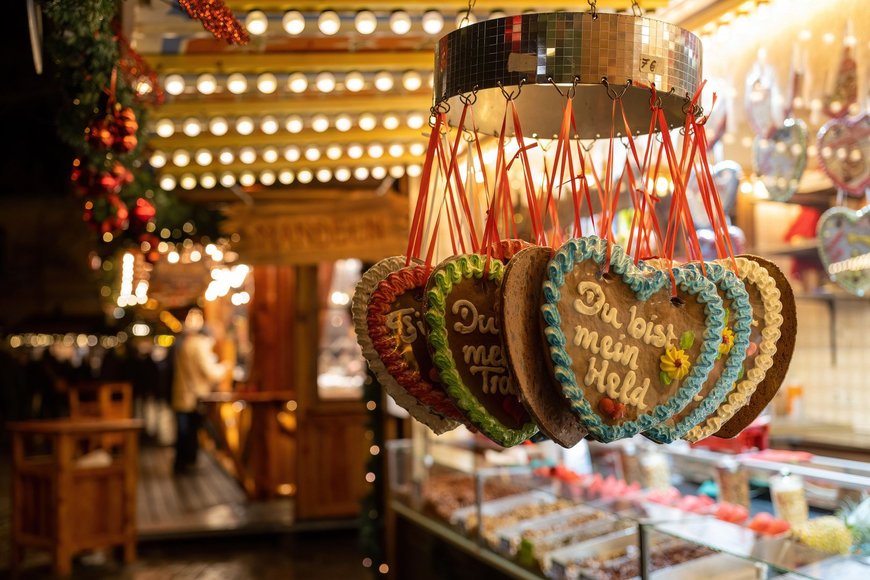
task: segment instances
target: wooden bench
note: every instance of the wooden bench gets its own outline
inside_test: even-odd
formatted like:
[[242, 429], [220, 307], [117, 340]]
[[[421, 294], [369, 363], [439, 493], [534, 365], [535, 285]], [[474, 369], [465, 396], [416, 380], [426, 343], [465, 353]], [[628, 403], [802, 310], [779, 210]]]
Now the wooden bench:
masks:
[[[11, 569], [16, 570], [23, 558], [25, 548], [35, 548], [52, 552], [55, 573], [68, 576], [72, 570], [72, 557], [79, 551], [122, 546], [125, 562], [132, 562], [136, 556], [136, 499], [138, 456], [138, 433], [142, 426], [140, 420], [120, 419], [116, 420], [53, 420], [12, 423], [7, 427], [12, 435], [12, 492]], [[96, 438], [102, 439], [107, 436], [119, 437], [123, 442], [113, 450], [110, 461], [95, 461], [88, 465], [82, 451]]]

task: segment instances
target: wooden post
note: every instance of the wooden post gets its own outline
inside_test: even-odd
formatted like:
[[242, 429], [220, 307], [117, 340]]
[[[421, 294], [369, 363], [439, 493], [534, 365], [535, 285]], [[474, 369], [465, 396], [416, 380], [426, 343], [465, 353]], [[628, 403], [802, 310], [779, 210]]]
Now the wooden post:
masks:
[[56, 533], [53, 556], [55, 572], [61, 576], [67, 576], [71, 574], [72, 568], [72, 553], [69, 534], [70, 526], [70, 501], [75, 499], [68, 497], [73, 486], [72, 480], [74, 441], [71, 435], [67, 433], [60, 433], [56, 439], [55, 459], [56, 465], [54, 480], [55, 489]]
[[137, 531], [136, 527], [137, 517], [137, 504], [136, 499], [138, 475], [138, 431], [127, 431], [124, 435], [124, 457], [125, 467], [124, 488], [125, 492], [124, 503], [124, 533], [123, 556], [124, 562], [128, 564], [135, 561], [137, 553]]
[[24, 462], [24, 443], [22, 434], [15, 432], [12, 438], [12, 460], [13, 466], [12, 473], [11, 498], [12, 520], [10, 540], [11, 544], [10, 561], [10, 568], [12, 572], [16, 572], [24, 557], [24, 548], [19, 539], [22, 532], [22, 514], [23, 506], [21, 491], [17, 488], [21, 485], [18, 474]]

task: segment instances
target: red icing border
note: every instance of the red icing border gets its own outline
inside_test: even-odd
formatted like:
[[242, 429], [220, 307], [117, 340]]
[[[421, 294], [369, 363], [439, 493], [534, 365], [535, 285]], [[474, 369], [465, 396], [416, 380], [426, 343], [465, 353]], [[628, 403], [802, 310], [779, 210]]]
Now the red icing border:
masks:
[[395, 336], [388, 330], [386, 322], [393, 303], [400, 294], [415, 290], [424, 291], [427, 281], [426, 268], [422, 265], [404, 267], [393, 272], [383, 279], [372, 294], [367, 309], [367, 321], [370, 338], [387, 371], [395, 378], [396, 382], [412, 396], [432, 411], [471, 427], [466, 418], [441, 388], [421, 376], [419, 371], [411, 369], [395, 346]]

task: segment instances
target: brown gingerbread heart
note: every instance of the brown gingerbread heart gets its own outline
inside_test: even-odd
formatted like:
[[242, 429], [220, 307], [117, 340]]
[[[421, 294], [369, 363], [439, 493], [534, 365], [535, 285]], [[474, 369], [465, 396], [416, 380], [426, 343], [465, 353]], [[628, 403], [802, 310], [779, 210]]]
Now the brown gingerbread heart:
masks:
[[502, 280], [499, 311], [501, 316], [502, 337], [509, 370], [524, 406], [544, 434], [563, 447], [570, 448], [577, 444], [586, 434], [586, 430], [573, 413], [558, 384], [553, 381], [545, 361], [546, 353], [545, 342], [539, 326], [542, 285], [553, 250], [547, 247], [527, 247], [514, 255], [507, 264]]

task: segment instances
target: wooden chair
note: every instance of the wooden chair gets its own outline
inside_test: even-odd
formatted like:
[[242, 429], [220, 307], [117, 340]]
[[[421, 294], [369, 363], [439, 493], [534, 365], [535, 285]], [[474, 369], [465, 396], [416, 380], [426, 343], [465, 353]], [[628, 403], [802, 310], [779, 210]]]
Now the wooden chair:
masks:
[[[74, 420], [89, 420], [100, 419], [104, 420], [127, 419], [132, 418], [132, 384], [124, 382], [94, 382], [77, 384], [70, 387], [68, 393], [69, 400], [70, 418]], [[116, 434], [106, 434], [94, 443], [106, 449], [110, 449], [123, 444], [123, 436]]]
[[[25, 549], [34, 548], [52, 552], [55, 573], [68, 576], [72, 569], [72, 556], [81, 551], [122, 545], [125, 562], [132, 562], [136, 556], [136, 499], [138, 456], [138, 433], [142, 425], [141, 421], [130, 419], [108, 421], [68, 420], [31, 421], [10, 424], [8, 428], [12, 435], [12, 494], [11, 567], [14, 572], [22, 561]], [[89, 467], [80, 462], [83, 445], [95, 437], [103, 438], [110, 435], [122, 440], [109, 462]]]

